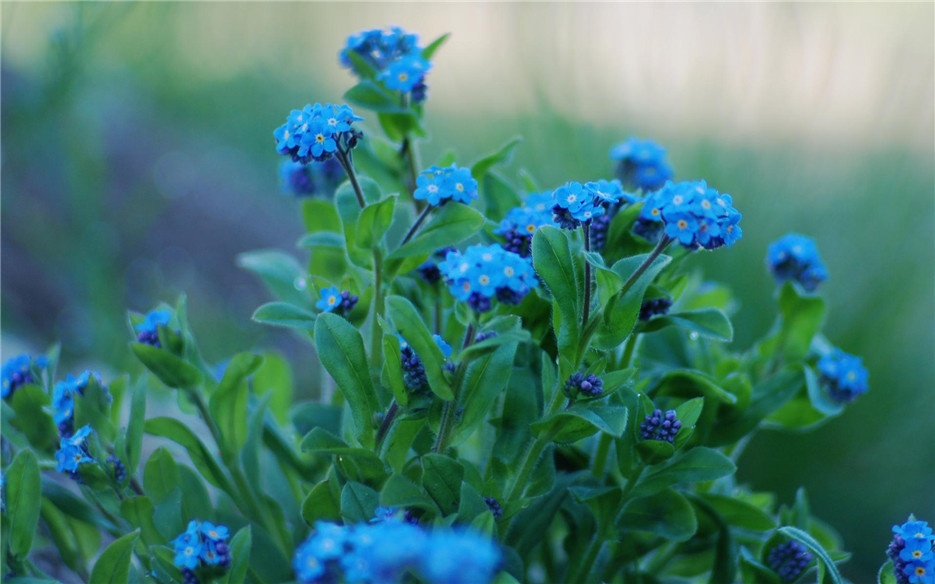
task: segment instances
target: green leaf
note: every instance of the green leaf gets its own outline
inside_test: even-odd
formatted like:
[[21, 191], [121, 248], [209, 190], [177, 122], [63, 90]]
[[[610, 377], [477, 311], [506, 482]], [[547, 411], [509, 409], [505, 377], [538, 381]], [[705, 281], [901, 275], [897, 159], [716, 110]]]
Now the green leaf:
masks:
[[361, 211], [357, 226], [358, 237], [356, 243], [361, 249], [368, 249], [377, 247], [392, 222], [397, 196], [392, 195], [377, 203], [370, 204]]
[[410, 301], [401, 296], [391, 295], [386, 298], [386, 318], [411, 347], [422, 362], [431, 391], [444, 400], [452, 400], [454, 396], [451, 386], [444, 374], [443, 369], [445, 358], [419, 313]]
[[365, 79], [349, 89], [344, 95], [344, 100], [353, 105], [376, 112], [385, 112], [398, 113], [406, 111], [401, 106], [398, 94], [369, 79]]
[[457, 244], [478, 232], [483, 226], [486, 220], [483, 214], [475, 209], [457, 202], [450, 202], [435, 211], [434, 215], [412, 240], [389, 254], [387, 260], [398, 260], [421, 254], [429, 254], [440, 248]]
[[706, 443], [717, 446], [734, 442], [749, 433], [765, 418], [793, 397], [800, 389], [804, 381], [802, 371], [798, 369], [786, 369], [760, 382], [753, 388], [749, 405], [742, 415], [733, 420], [718, 423], [712, 430]]
[[644, 531], [659, 535], [669, 540], [678, 542], [686, 541], [692, 537], [697, 530], [698, 524], [693, 508], [682, 495], [671, 489], [665, 489], [655, 494], [631, 500], [624, 508], [616, 524], [618, 529]]
[[208, 449], [193, 431], [180, 420], [164, 417], [158, 417], [147, 420], [145, 424], [145, 430], [148, 434], [168, 438], [185, 448], [195, 466], [209, 483], [229, 493], [232, 489], [226, 476]]
[[367, 486], [356, 482], [351, 481], [345, 484], [341, 492], [341, 502], [340, 504], [341, 514], [345, 521], [351, 523], [365, 523], [373, 519], [378, 502], [378, 494], [374, 490]]
[[[654, 259], [652, 264], [644, 271], [624, 294], [616, 293], [608, 302], [605, 308], [602, 322], [593, 342], [598, 349], [609, 350], [616, 348], [630, 333], [636, 324], [645, 291], [655, 278], [672, 260], [669, 256], [661, 254]], [[644, 254], [623, 259], [614, 264], [611, 269], [625, 282], [634, 274], [641, 264], [648, 259], [650, 254]]]
[[820, 330], [823, 323], [826, 308], [824, 300], [820, 296], [802, 295], [791, 282], [786, 282], [780, 291], [779, 298], [779, 305], [781, 313], [781, 327], [780, 336], [782, 344], [781, 350], [786, 360], [792, 362], [803, 360], [808, 353], [813, 338]]
[[422, 50], [421, 55], [425, 60], [430, 60], [441, 45], [446, 42], [449, 37], [450, 37], [450, 33], [445, 33], [429, 44], [427, 47]]
[[314, 330], [316, 315], [312, 312], [290, 303], [279, 301], [264, 304], [257, 308], [252, 317], [254, 321], [265, 324], [310, 331]]
[[452, 514], [457, 510], [458, 506], [462, 483], [464, 476], [464, 467], [457, 461], [444, 455], [434, 454], [428, 454], [422, 457], [423, 474], [422, 481], [423, 486], [428, 494], [436, 503], [444, 515]]
[[390, 112], [378, 113], [378, 121], [389, 139], [396, 142], [400, 142], [409, 135], [422, 136], [426, 135], [424, 130], [421, 126], [419, 118], [417, 115], [409, 111], [394, 113]]
[[311, 303], [306, 292], [296, 287], [296, 282], [306, 276], [306, 272], [294, 257], [278, 250], [259, 250], [243, 253], [237, 256], [237, 265], [258, 275], [270, 291], [277, 299], [301, 306], [307, 306]]
[[898, 580], [895, 573], [892, 560], [889, 560], [881, 566], [877, 575], [877, 584], [898, 584]]
[[383, 384], [390, 389], [395, 399], [400, 406], [407, 406], [409, 394], [404, 382], [401, 358], [401, 352], [399, 340], [394, 334], [383, 334], [383, 353], [384, 361], [381, 379]]
[[148, 497], [138, 496], [122, 500], [120, 507], [120, 511], [122, 516], [129, 522], [131, 526], [139, 529], [144, 543], [148, 546], [162, 544], [163, 540], [156, 527], [154, 521], [154, 507], [152, 502]]
[[252, 541], [252, 530], [250, 524], [238, 530], [229, 543], [231, 562], [229, 570], [221, 581], [227, 584], [241, 584], [245, 581], [248, 568]]
[[644, 496], [651, 495], [671, 486], [711, 480], [732, 474], [736, 471], [736, 467], [730, 459], [718, 451], [704, 447], [696, 447], [672, 458], [666, 464], [651, 468], [637, 485], [634, 492]]
[[130, 563], [133, 555], [133, 548], [140, 534], [140, 530], [136, 530], [117, 539], [104, 550], [92, 569], [89, 584], [111, 584], [126, 583], [129, 578]]
[[[511, 377], [514, 358], [517, 348], [517, 341], [499, 345], [496, 350], [469, 363], [461, 387], [461, 403], [464, 411], [456, 429], [456, 435], [451, 444], [456, 445], [469, 437], [474, 430], [487, 418], [487, 414], [495, 403], [498, 396], [504, 391]], [[462, 359], [466, 358], [466, 352], [461, 354]], [[498, 336], [488, 340], [493, 341], [501, 337]]]
[[783, 534], [801, 543], [812, 550], [826, 568], [829, 576], [834, 584], [843, 584], [844, 582], [836, 565], [824, 547], [808, 533], [795, 527], [789, 526], [779, 527], [778, 532]]
[[144, 385], [137, 383], [132, 390], [130, 413], [126, 431], [126, 444], [125, 448], [127, 456], [127, 469], [131, 474], [134, 473], [140, 460], [144, 429], [147, 391]]
[[222, 437], [222, 449], [229, 460], [244, 447], [247, 436], [247, 410], [248, 388], [245, 380], [262, 364], [262, 356], [246, 353], [239, 353], [231, 359], [219, 384], [210, 396], [209, 409]]
[[307, 524], [312, 525], [317, 521], [337, 521], [341, 519], [341, 505], [340, 501], [334, 494], [331, 481], [334, 479], [325, 479], [314, 486], [303, 501], [301, 513], [304, 520]]
[[269, 408], [277, 422], [282, 426], [288, 425], [291, 411], [294, 405], [293, 392], [294, 385], [292, 372], [289, 362], [281, 355], [274, 352], [268, 351], [263, 353], [263, 364], [254, 372], [252, 387], [254, 393], [259, 396], [269, 395]]
[[559, 443], [570, 443], [575, 442], [600, 431], [615, 437], [620, 437], [626, 428], [628, 413], [627, 408], [619, 405], [596, 406], [587, 404], [576, 404], [570, 408], [548, 416], [542, 420], [533, 424], [530, 428], [535, 436], [548, 436], [552, 440]]
[[363, 447], [370, 448], [374, 447], [374, 430], [372, 424], [373, 415], [380, 409], [376, 394], [371, 381], [369, 366], [364, 348], [363, 340], [358, 330], [340, 316], [329, 313], [324, 313], [318, 317], [315, 327], [315, 345], [322, 364], [335, 381], [350, 407], [356, 430], [356, 435]]
[[519, 194], [516, 189], [496, 172], [491, 171], [486, 174], [480, 182], [480, 193], [482, 205], [485, 216], [494, 221], [504, 218], [511, 208], [522, 206]]
[[[87, 561], [79, 545], [78, 536], [73, 528], [68, 516], [47, 498], [42, 498], [40, 516], [63, 562], [77, 574], [86, 579], [87, 575], [86, 570]], [[6, 574], [5, 565], [0, 565]], [[4, 582], [10, 581], [4, 577]]]
[[310, 248], [314, 250], [319, 250], [323, 248], [339, 249], [341, 250], [345, 249], [345, 240], [341, 233], [325, 231], [304, 234], [295, 245], [301, 248]]
[[673, 313], [663, 316], [654, 317], [643, 326], [642, 332], [646, 333], [660, 330], [669, 326], [678, 326], [705, 337], [724, 342], [730, 342], [733, 337], [733, 327], [726, 314], [715, 308], [707, 308], [698, 310]]
[[143, 364], [166, 385], [173, 388], [192, 390], [199, 386], [203, 380], [201, 372], [195, 367], [172, 353], [157, 347], [140, 343], [130, 343], [130, 348]]
[[543, 280], [554, 300], [561, 317], [560, 327], [556, 331], [560, 353], [566, 353], [577, 350], [578, 338], [578, 327], [581, 317], [581, 303], [582, 293], [577, 267], [574, 260], [568, 235], [562, 230], [545, 225], [535, 232], [532, 242], [532, 252], [533, 264], [537, 273]]
[[763, 532], [775, 529], [776, 523], [772, 516], [761, 509], [750, 503], [730, 496], [707, 493], [700, 493], [695, 496], [703, 500], [713, 511], [717, 513], [726, 524], [736, 527]]
[[380, 494], [380, 502], [381, 506], [402, 508], [407, 507], [417, 507], [433, 513], [439, 513], [439, 509], [432, 499], [428, 497], [418, 485], [408, 478], [400, 474], [393, 474], [387, 480]]
[[91, 376], [82, 394], [75, 395], [74, 404], [74, 427], [79, 428], [90, 425], [104, 442], [111, 442], [115, 439], [116, 433], [111, 418], [110, 413], [112, 398], [100, 384], [95, 377]]
[[171, 452], [166, 447], [160, 447], [151, 454], [144, 469], [144, 490], [154, 503], [160, 503], [179, 482], [179, 474], [177, 465]]
[[345, 54], [351, 62], [354, 72], [363, 79], [372, 79], [376, 77], [379, 72], [374, 66], [361, 55], [354, 51], [346, 51]]
[[15, 414], [11, 424], [23, 433], [34, 448], [40, 451], [55, 449], [58, 445], [58, 430], [51, 416], [45, 411], [45, 407], [49, 405], [49, 396], [40, 386], [30, 384], [18, 388], [13, 394], [10, 404]]
[[296, 404], [292, 407], [292, 422], [298, 434], [302, 435], [306, 434], [316, 427], [321, 427], [336, 435], [342, 434], [342, 417], [345, 409], [341, 406], [316, 402], [304, 402]]
[[9, 551], [18, 559], [25, 560], [31, 549], [39, 518], [41, 501], [41, 487], [38, 461], [32, 450], [23, 450], [18, 453], [4, 473], [6, 481], [5, 493], [10, 536]]
[[471, 166], [471, 173], [474, 179], [481, 183], [490, 169], [497, 165], [508, 163], [512, 157], [512, 154], [517, 145], [523, 141], [522, 137], [516, 136], [511, 139], [498, 150], [481, 158]]

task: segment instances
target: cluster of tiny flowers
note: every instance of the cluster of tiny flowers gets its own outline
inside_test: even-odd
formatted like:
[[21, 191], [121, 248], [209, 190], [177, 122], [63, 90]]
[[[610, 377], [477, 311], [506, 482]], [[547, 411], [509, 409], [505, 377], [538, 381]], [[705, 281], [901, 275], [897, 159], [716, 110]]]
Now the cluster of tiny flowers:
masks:
[[796, 541], [788, 541], [772, 548], [767, 557], [767, 562], [771, 569], [778, 574], [783, 582], [792, 582], [800, 575], [812, 560], [812, 556], [803, 545]]
[[346, 290], [340, 290], [336, 287], [323, 288], [320, 292], [321, 299], [316, 303], [316, 307], [323, 312], [334, 312], [346, 315], [351, 312], [358, 302], [358, 296], [352, 295]]
[[137, 342], [150, 345], [157, 347], [161, 347], [158, 335], [158, 327], [168, 325], [171, 317], [170, 313], [165, 310], [154, 310], [146, 314], [143, 321], [136, 325], [135, 330], [137, 334]]
[[868, 390], [868, 371], [863, 367], [861, 358], [847, 353], [836, 348], [819, 359], [817, 366], [821, 383], [835, 401], [842, 403], [846, 403], [851, 401]]
[[550, 193], [528, 195], [525, 206], [511, 209], [495, 231], [495, 233], [504, 237], [506, 241], [503, 247], [508, 251], [515, 253], [523, 257], [530, 257], [532, 239], [538, 228], [545, 225], [552, 226], [558, 226], [553, 219], [552, 204], [552, 198]]
[[610, 158], [617, 162], [617, 177], [629, 188], [640, 189], [646, 192], [654, 191], [664, 185], [666, 181], [672, 178], [673, 172], [666, 160], [666, 149], [649, 140], [642, 140], [632, 137], [613, 147], [610, 152]]
[[602, 380], [593, 374], [585, 375], [579, 372], [573, 374], [566, 380], [565, 387], [566, 394], [570, 397], [576, 397], [580, 394], [589, 397], [596, 397], [601, 395], [603, 391], [603, 384]]
[[489, 339], [497, 336], [497, 331], [484, 331], [477, 334], [474, 339], [474, 343], [479, 343]]
[[77, 377], [68, 374], [65, 379], [56, 383], [53, 392], [52, 403], [54, 420], [62, 437], [66, 438], [72, 435], [74, 428], [74, 420], [75, 396], [83, 396], [86, 388], [92, 378], [106, 391], [100, 376], [98, 373], [86, 370]]
[[280, 177], [281, 189], [285, 193], [301, 197], [320, 196], [328, 198], [333, 196], [339, 185], [343, 182], [345, 174], [341, 165], [335, 158], [329, 158], [321, 162], [312, 161], [306, 164], [287, 159], [282, 161], [280, 165]]
[[398, 582], [408, 573], [417, 575], [427, 584], [478, 584], [491, 581], [501, 559], [500, 551], [489, 539], [469, 531], [449, 530], [425, 531], [420, 527], [401, 520], [394, 514], [376, 522], [346, 526], [316, 521], [314, 533], [296, 549], [293, 565], [298, 582], [304, 584], [344, 581], [364, 584]]
[[393, 27], [386, 30], [376, 29], [366, 31], [350, 36], [345, 47], [339, 54], [339, 59], [342, 65], [353, 70], [356, 74], [360, 75], [349, 55], [354, 53], [366, 62], [378, 72], [377, 79], [383, 82], [387, 88], [410, 93], [413, 101], [418, 103], [424, 100], [427, 87], [424, 80], [425, 75], [431, 67], [431, 63], [422, 56], [422, 50], [418, 45], [418, 37], [414, 34], [408, 34], [398, 27]]
[[742, 237], [742, 232], [739, 225], [742, 215], [733, 207], [730, 195], [720, 193], [702, 181], [667, 182], [664, 187], [647, 196], [634, 229], [638, 234], [651, 240], [658, 235], [660, 224], [667, 237], [690, 249], [704, 248], [710, 250], [725, 245], [730, 246]]
[[410, 509], [406, 509], [400, 510], [394, 507], [377, 507], [375, 511], [375, 516], [370, 521], [370, 523], [378, 523], [383, 521], [392, 520], [404, 521], [405, 522], [414, 525], [419, 525], [419, 520]]
[[[428, 383], [426, 375], [422, 361], [409, 344], [401, 336], [397, 335], [399, 340], [404, 382], [407, 388], [411, 391], [418, 391], [426, 387]], [[451, 357], [453, 351], [451, 346], [439, 335], [435, 334], [433, 338], [446, 360]]]
[[111, 454], [107, 459], [108, 464], [113, 466], [113, 476], [116, 483], [121, 484], [127, 479], [127, 472], [125, 464], [121, 460], [121, 459]]
[[911, 517], [908, 521], [900, 525], [894, 525], [892, 529], [894, 536], [887, 549], [887, 554], [893, 563], [894, 571], [898, 584], [935, 584], [935, 554], [933, 548], [935, 541], [931, 527], [924, 521], [918, 521]]
[[780, 283], [791, 280], [797, 282], [807, 291], [812, 292], [824, 281], [828, 278], [828, 273], [813, 240], [807, 236], [793, 233], [783, 236], [768, 247], [766, 262], [769, 269], [776, 280]]
[[415, 199], [427, 201], [431, 206], [439, 206], [450, 200], [469, 204], [478, 197], [478, 183], [472, 176], [469, 168], [457, 166], [453, 163], [450, 167], [442, 168], [437, 166], [433, 166], [421, 172], [417, 178], [417, 187], [413, 194]]
[[93, 431], [89, 425], [85, 425], [69, 437], [62, 437], [60, 443], [60, 447], [55, 456], [57, 463], [57, 471], [61, 473], [67, 473], [72, 479], [79, 480], [78, 470], [81, 465], [95, 462], [95, 459], [91, 456], [87, 440]]
[[553, 219], [561, 227], [567, 229], [574, 229], [583, 224], [589, 224], [592, 220], [604, 214], [610, 206], [618, 203], [624, 194], [619, 182], [615, 181], [597, 181], [585, 183], [571, 181], [553, 191]]
[[355, 115], [349, 106], [328, 104], [322, 105], [317, 103], [313, 106], [307, 104], [302, 110], [292, 110], [285, 123], [274, 131], [277, 153], [288, 155], [296, 162], [307, 163], [313, 161], [321, 162], [333, 157], [336, 152], [345, 153], [355, 146], [362, 135], [352, 124], [363, 119]]
[[656, 409], [650, 414], [646, 415], [644, 421], [640, 426], [641, 438], [644, 440], [655, 440], [673, 443], [676, 436], [682, 426], [682, 422], [677, 417], [675, 410], [669, 410], [664, 413], [660, 409]]
[[196, 570], [217, 574], [224, 571], [230, 566], [232, 560], [229, 546], [230, 532], [226, 526], [213, 524], [207, 521], [191, 520], [188, 525], [186, 530], [172, 541], [174, 556], [174, 564], [181, 570], [187, 582], [199, 582]]
[[518, 304], [537, 284], [535, 273], [529, 260], [506, 250], [496, 244], [488, 246], [478, 245], [469, 247], [463, 253], [451, 251], [439, 266], [453, 296], [460, 301], [467, 302], [472, 309], [479, 313], [491, 309], [491, 300], [495, 297], [502, 302], [510, 304]]
[[641, 305], [639, 315], [639, 320], [644, 321], [648, 321], [654, 316], [667, 314], [673, 303], [671, 299], [664, 297], [658, 297], [660, 298], [645, 299]]
[[491, 497], [483, 497], [484, 501], [491, 512], [495, 520], [501, 519], [503, 515], [503, 509], [501, 505], [495, 498]]
[[[602, 252], [606, 245], [606, 238], [611, 223], [613, 219], [619, 211], [627, 206], [641, 201], [642, 199], [634, 194], [624, 191], [620, 188], [621, 197], [618, 203], [607, 207], [607, 212], [593, 219], [589, 230], [591, 250], [597, 252]], [[602, 181], [595, 181], [599, 184], [606, 183], [613, 185], [619, 185], [619, 181]]]
[[24, 385], [35, 383], [38, 379], [38, 370], [43, 369], [47, 366], [47, 360], [45, 356], [40, 356], [34, 359], [29, 354], [23, 354], [12, 358], [4, 362], [0, 375], [2, 386], [0, 386], [0, 397], [6, 399], [12, 396], [16, 389]]
[[429, 259], [416, 269], [423, 280], [430, 284], [434, 284], [441, 280], [441, 272], [438, 266], [437, 260], [444, 260], [448, 253], [456, 249], [452, 247], [446, 247], [435, 251]]

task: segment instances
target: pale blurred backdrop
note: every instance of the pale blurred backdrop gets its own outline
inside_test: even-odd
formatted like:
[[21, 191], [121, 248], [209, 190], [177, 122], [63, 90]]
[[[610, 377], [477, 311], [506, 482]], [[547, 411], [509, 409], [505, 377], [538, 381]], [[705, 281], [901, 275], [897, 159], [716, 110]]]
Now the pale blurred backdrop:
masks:
[[632, 134], [666, 144], [678, 178], [702, 178], [732, 195], [743, 214], [744, 238], [736, 247], [699, 258], [712, 278], [734, 285], [741, 305], [735, 317], [738, 350], [747, 347], [773, 319], [772, 284], [762, 262], [768, 242], [791, 230], [814, 236], [832, 275], [823, 292], [831, 308], [825, 332], [834, 343], [865, 358], [872, 388], [842, 416], [810, 434], [761, 434], [741, 460], [741, 479], [790, 503], [797, 485], [808, 488], [814, 512], [840, 530], [854, 557], [843, 569], [854, 582], [870, 582], [883, 561], [890, 527], [911, 513], [935, 523], [935, 137], [934, 4], [261, 3], [1, 3], [2, 41], [2, 357], [62, 341], [65, 371], [129, 365], [124, 309], [145, 310], [186, 290], [203, 348], [214, 361], [254, 345], [278, 347], [292, 358], [305, 396], [317, 392], [305, 344], [285, 333], [253, 324], [248, 316], [268, 295], [233, 263], [238, 252], [267, 246], [292, 251], [301, 230], [296, 201], [279, 194], [272, 131], [291, 109], [309, 102], [336, 102], [355, 79], [338, 65], [337, 54], [352, 32], [394, 24], [418, 33], [424, 43], [451, 31], [429, 74], [428, 139], [419, 144], [427, 164], [452, 147], [465, 164], [519, 133], [526, 138], [504, 175], [514, 182], [524, 167], [544, 186], [611, 176], [608, 148]]

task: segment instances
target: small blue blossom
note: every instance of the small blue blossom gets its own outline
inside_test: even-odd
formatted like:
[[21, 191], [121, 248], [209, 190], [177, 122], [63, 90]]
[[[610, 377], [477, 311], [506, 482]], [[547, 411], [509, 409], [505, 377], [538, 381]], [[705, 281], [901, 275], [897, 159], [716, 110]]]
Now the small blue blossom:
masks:
[[428, 539], [428, 549], [421, 555], [419, 573], [425, 577], [428, 582], [440, 584], [473, 584], [491, 581], [501, 561], [501, 552], [491, 540], [479, 534], [470, 531], [446, 530], [433, 532]]
[[603, 384], [602, 380], [593, 374], [585, 375], [581, 373], [575, 373], [566, 380], [565, 387], [565, 393], [571, 398], [576, 398], [579, 394], [588, 397], [595, 397], [600, 396], [603, 392]]
[[581, 183], [571, 181], [553, 191], [553, 213], [555, 222], [561, 227], [567, 229], [574, 229], [583, 223], [587, 223], [604, 213], [606, 200], [590, 187]]
[[449, 167], [444, 168], [433, 166], [421, 172], [417, 178], [417, 187], [413, 195], [415, 199], [427, 201], [431, 206], [439, 206], [451, 200], [467, 204], [478, 198], [478, 183], [471, 175], [470, 169], [453, 164]]
[[296, 162], [307, 163], [311, 161], [321, 162], [331, 158], [337, 151], [346, 155], [357, 143], [362, 135], [352, 124], [363, 119], [355, 115], [349, 106], [328, 104], [322, 105], [317, 103], [313, 106], [308, 104], [301, 110], [293, 110], [287, 118], [287, 122], [275, 130], [276, 148], [280, 154], [288, 155]]
[[[547, 194], [548, 201], [535, 206], [529, 206], [529, 199], [527, 199], [527, 206], [512, 208], [494, 232], [504, 237], [506, 241], [503, 247], [508, 251], [515, 253], [523, 257], [531, 257], [531, 241], [538, 228], [546, 225], [558, 227], [553, 219], [553, 215], [550, 204], [551, 196]], [[537, 195], [530, 195], [530, 199]]]
[[868, 372], [863, 366], [861, 358], [847, 353], [836, 348], [820, 358], [817, 364], [820, 382], [834, 400], [841, 403], [846, 403], [851, 401], [868, 390]]
[[431, 67], [431, 63], [417, 54], [410, 54], [399, 58], [393, 62], [378, 75], [377, 79], [383, 82], [388, 88], [406, 93], [412, 91], [422, 80]]
[[767, 557], [767, 562], [771, 569], [778, 574], [783, 582], [791, 582], [798, 578], [812, 560], [812, 556], [803, 545], [796, 541], [788, 541], [772, 548]]
[[900, 525], [894, 525], [892, 529], [894, 536], [887, 548], [887, 555], [893, 563], [895, 576], [898, 584], [932, 584], [935, 580], [935, 552], [933, 546], [935, 539], [932, 534], [932, 530], [925, 521], [917, 521], [911, 515], [908, 521]]
[[316, 307], [323, 312], [337, 312], [345, 315], [351, 312], [358, 302], [358, 296], [352, 295], [346, 290], [342, 290], [333, 286], [331, 287], [322, 289], [320, 292], [321, 299], [316, 303]]
[[192, 571], [204, 568], [219, 569], [223, 570], [229, 567], [231, 560], [229, 544], [230, 534], [229, 530], [226, 526], [214, 524], [208, 521], [192, 520], [188, 525], [186, 530], [172, 541], [173, 548], [175, 553], [174, 562], [177, 567], [184, 571]]
[[22, 354], [8, 360], [4, 363], [0, 372], [0, 397], [6, 399], [12, 396], [16, 389], [24, 385], [35, 383], [39, 380], [39, 372], [47, 367], [47, 359], [43, 354], [34, 359], [29, 354]]
[[63, 438], [71, 436], [73, 429], [74, 407], [75, 396], [83, 396], [86, 388], [92, 379], [106, 391], [99, 373], [86, 370], [77, 377], [68, 374], [65, 379], [56, 383], [54, 387], [52, 399], [53, 418]]
[[90, 454], [87, 439], [92, 432], [91, 427], [87, 425], [76, 431], [72, 437], [63, 437], [60, 442], [60, 447], [55, 456], [57, 463], [57, 472], [66, 473], [76, 479], [80, 465], [96, 462]]
[[677, 417], [676, 410], [669, 410], [663, 413], [661, 409], [656, 409], [650, 414], [646, 415], [644, 421], [640, 426], [641, 439], [646, 440], [655, 440], [673, 443], [676, 436], [682, 426], [682, 422]]
[[197, 534], [186, 532], [179, 536], [172, 542], [174, 547], [175, 554], [174, 559], [174, 563], [178, 568], [183, 569], [193, 570], [198, 567], [204, 547]]
[[327, 198], [331, 198], [345, 178], [345, 173], [340, 163], [334, 158], [329, 158], [321, 162], [312, 161], [307, 164], [293, 161], [291, 159], [283, 160], [280, 165], [280, 182], [282, 192], [299, 197], [319, 196]]
[[617, 174], [622, 183], [631, 188], [640, 189], [646, 192], [653, 191], [663, 186], [667, 180], [672, 178], [673, 172], [666, 159], [666, 150], [655, 142], [630, 137], [626, 141], [615, 146], [610, 150], [610, 158], [618, 163]]
[[[711, 188], [703, 181], [668, 182], [660, 189], [648, 195], [633, 230], [649, 240], [664, 233], [666, 237], [675, 240], [688, 249], [702, 248], [711, 250], [724, 245], [730, 246], [743, 235], [739, 225], [742, 216], [732, 205], [732, 198]], [[662, 228], [661, 233], [658, 227], [659, 223]]]
[[768, 248], [766, 262], [770, 271], [779, 283], [790, 280], [797, 282], [808, 292], [814, 291], [820, 284], [828, 278], [828, 273], [818, 253], [816, 245], [812, 239], [801, 234], [789, 233], [771, 244]]
[[466, 302], [477, 312], [485, 312], [491, 308], [491, 300], [495, 297], [505, 303], [516, 304], [537, 285], [535, 273], [529, 260], [509, 251], [504, 250], [501, 246], [495, 244], [489, 246], [477, 245], [469, 247], [464, 253], [450, 252], [439, 267], [453, 296], [459, 301]]
[[382, 71], [398, 58], [414, 54], [421, 54], [421, 50], [418, 46], [418, 37], [414, 34], [408, 34], [402, 29], [398, 27], [393, 27], [385, 30], [374, 29], [351, 35], [347, 40], [346, 46], [339, 54], [340, 63], [360, 76], [361, 72], [356, 70], [348, 54], [352, 52], [356, 54], [378, 71]]
[[135, 330], [137, 333], [137, 342], [151, 345], [157, 347], [161, 347], [158, 335], [158, 326], [166, 326], [170, 322], [171, 316], [170, 312], [166, 310], [153, 310], [146, 314], [143, 321], [136, 325]]

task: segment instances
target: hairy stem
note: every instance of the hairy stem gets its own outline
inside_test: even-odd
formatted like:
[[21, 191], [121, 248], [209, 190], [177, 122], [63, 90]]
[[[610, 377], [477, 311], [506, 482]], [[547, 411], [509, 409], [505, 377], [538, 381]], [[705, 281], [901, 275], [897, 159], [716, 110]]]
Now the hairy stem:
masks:
[[407, 243], [414, 236], [418, 229], [421, 224], [422, 224], [433, 207], [430, 205], [424, 208], [419, 215], [416, 220], [407, 232], [404, 237], [400, 245], [401, 246]]
[[346, 172], [361, 209], [365, 207], [366, 203], [354, 169], [350, 150], [344, 151], [339, 147], [335, 153], [336, 158]]
[[[585, 258], [584, 267], [584, 302], [582, 314], [582, 328], [585, 328], [588, 322], [590, 314], [591, 294], [591, 264]], [[586, 253], [590, 251], [590, 222], [586, 222], [582, 224], [584, 240], [584, 249]]]
[[655, 260], [674, 240], [664, 235], [663, 235], [655, 247], [650, 254], [628, 279], [621, 288], [620, 295], [624, 295], [647, 269], [652, 265]]

